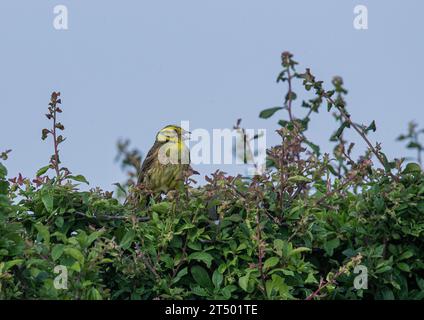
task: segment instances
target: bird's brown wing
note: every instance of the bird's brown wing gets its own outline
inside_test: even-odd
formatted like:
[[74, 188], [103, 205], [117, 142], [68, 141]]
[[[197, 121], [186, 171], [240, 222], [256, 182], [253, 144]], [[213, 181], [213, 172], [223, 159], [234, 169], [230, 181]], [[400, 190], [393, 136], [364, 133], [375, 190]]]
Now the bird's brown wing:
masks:
[[151, 167], [153, 163], [157, 157], [157, 154], [160, 147], [163, 143], [156, 141], [152, 147], [147, 154], [143, 162], [140, 170], [137, 184], [139, 184], [143, 182], [145, 174]]

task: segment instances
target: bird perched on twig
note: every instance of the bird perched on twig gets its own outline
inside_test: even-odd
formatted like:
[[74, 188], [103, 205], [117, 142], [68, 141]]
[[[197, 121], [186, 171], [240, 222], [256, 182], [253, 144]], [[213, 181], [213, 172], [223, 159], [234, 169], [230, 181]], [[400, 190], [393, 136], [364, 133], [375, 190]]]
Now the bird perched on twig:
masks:
[[142, 164], [138, 179], [138, 185], [143, 185], [154, 193], [167, 193], [178, 188], [184, 181], [185, 177], [191, 173], [198, 173], [190, 168], [190, 152], [184, 141], [188, 139], [189, 132], [176, 125], [168, 125], [163, 128], [157, 133], [154, 145], [151, 148]]

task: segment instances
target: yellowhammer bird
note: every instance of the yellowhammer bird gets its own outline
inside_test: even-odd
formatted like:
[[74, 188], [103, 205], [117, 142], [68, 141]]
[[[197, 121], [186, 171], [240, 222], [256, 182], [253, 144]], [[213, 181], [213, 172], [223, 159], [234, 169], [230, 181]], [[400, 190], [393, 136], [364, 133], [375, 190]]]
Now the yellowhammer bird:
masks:
[[178, 185], [182, 183], [186, 174], [191, 170], [189, 163], [190, 163], [189, 149], [184, 142], [188, 137], [189, 132], [178, 126], [172, 125], [168, 125], [159, 131], [156, 136], [155, 143], [149, 151], [145, 159], [142, 164], [138, 180], [138, 185], [142, 184], [148, 189], [156, 193], [166, 193], [169, 191], [177, 189]]

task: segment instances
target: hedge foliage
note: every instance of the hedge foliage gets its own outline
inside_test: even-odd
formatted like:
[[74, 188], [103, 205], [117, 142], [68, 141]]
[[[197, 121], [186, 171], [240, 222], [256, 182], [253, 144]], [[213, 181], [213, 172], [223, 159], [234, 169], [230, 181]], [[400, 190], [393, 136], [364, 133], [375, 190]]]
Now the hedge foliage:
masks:
[[[367, 134], [377, 128], [375, 122], [365, 126], [354, 123], [346, 109], [344, 82], [337, 76], [333, 81], [333, 89], [327, 91], [308, 69], [299, 74], [291, 54], [286, 52], [282, 56], [282, 71], [276, 81], [290, 84], [283, 105], [261, 111], [261, 118], [269, 118], [282, 110], [288, 111], [288, 119], [279, 121], [281, 144], [268, 149], [268, 169], [265, 174], [252, 177], [231, 176], [219, 171], [208, 176], [205, 186], [197, 186], [188, 178], [184, 188], [146, 206], [141, 206], [98, 188], [83, 192], [79, 186], [87, 182], [84, 176], [74, 175], [60, 164], [59, 147], [64, 140], [60, 134], [64, 127], [58, 120], [61, 102], [59, 93], [52, 94], [47, 117], [54, 125], [49, 129], [43, 129], [42, 139], [53, 138], [54, 152], [49, 163], [38, 171], [35, 178], [16, 177], [8, 179], [6, 166], [7, 152], [1, 153], [0, 174], [0, 299], [424, 299], [424, 175], [419, 165], [414, 163], [405, 164], [403, 159], [388, 160], [378, 144], [371, 143]], [[341, 125], [331, 137], [335, 144], [333, 155], [321, 154], [319, 147], [307, 138], [307, 127], [313, 114], [326, 108], [334, 112], [335, 120]], [[129, 172], [129, 182], [117, 188], [116, 195], [145, 196], [148, 191], [133, 183], [141, 158], [137, 152], [127, 152], [128, 145], [121, 146], [124, 167], [135, 169]], [[369, 146], [358, 160], [352, 160], [353, 145], [344, 140], [343, 131], [349, 128], [357, 131]], [[305, 89], [314, 96], [300, 103], [306, 110], [305, 116], [297, 118], [294, 113], [297, 96], [290, 83], [300, 79]], [[367, 289], [354, 289], [357, 266], [366, 266], [368, 273]], [[55, 289], [55, 279], [63, 273], [56, 266], [66, 266], [67, 272], [66, 289]]]

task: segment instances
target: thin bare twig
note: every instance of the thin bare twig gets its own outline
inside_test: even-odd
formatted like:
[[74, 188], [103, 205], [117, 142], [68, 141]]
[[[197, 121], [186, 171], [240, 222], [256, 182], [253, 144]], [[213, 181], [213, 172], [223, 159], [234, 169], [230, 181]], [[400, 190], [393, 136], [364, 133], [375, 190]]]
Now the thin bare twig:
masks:
[[262, 242], [262, 232], [260, 224], [260, 215], [259, 210], [257, 210], [256, 215], [256, 221], [257, 227], [256, 232], [256, 236], [258, 243], [258, 267], [261, 277], [263, 287], [265, 288], [265, 275], [263, 270], [263, 266], [264, 248]]
[[[377, 158], [384, 168], [386, 168], [387, 163], [386, 162], [381, 155], [376, 149], [366, 135], [351, 119], [349, 114], [347, 114], [345, 110], [341, 106], [337, 105], [335, 101], [325, 92], [324, 91], [323, 95], [326, 99], [336, 107], [344, 119], [362, 138], [366, 143], [370, 149], [371, 151]], [[390, 172], [389, 174], [393, 177], [394, 177]]]
[[150, 262], [149, 262], [147, 258], [141, 250], [138, 244], [138, 243], [135, 244], [136, 248], [136, 253], [138, 258], [139, 257], [150, 271], [151, 271], [157, 280], [161, 279], [160, 278], [159, 274], [157, 272]]
[[351, 260], [346, 264], [340, 267], [337, 273], [329, 280], [325, 281], [325, 280], [321, 278], [320, 281], [318, 288], [305, 299], [306, 300], [311, 300], [318, 296], [319, 296], [320, 292], [329, 285], [333, 284], [337, 284], [336, 283], [337, 278], [341, 276], [343, 274], [347, 273], [351, 267], [357, 265], [361, 262], [362, 258], [362, 257], [361, 253], [356, 256], [351, 258]]

